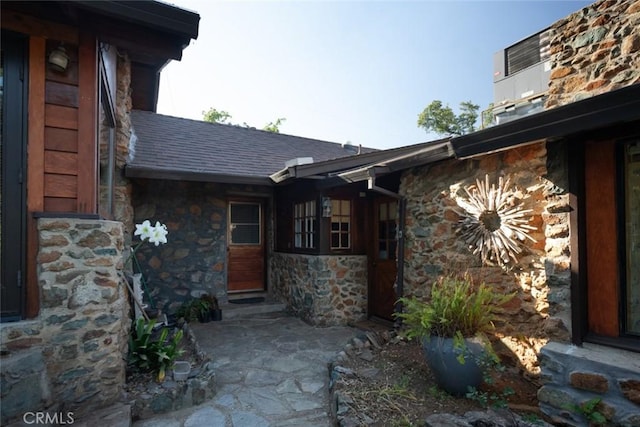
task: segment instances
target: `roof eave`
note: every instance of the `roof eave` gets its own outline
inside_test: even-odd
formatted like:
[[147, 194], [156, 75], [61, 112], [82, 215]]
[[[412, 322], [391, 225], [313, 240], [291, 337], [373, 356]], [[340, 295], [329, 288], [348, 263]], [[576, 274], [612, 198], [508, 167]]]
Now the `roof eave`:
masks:
[[206, 182], [211, 182], [229, 184], [256, 185], [263, 185], [272, 186], [273, 182], [269, 177], [223, 174], [213, 174], [205, 172], [189, 171], [165, 169], [142, 167], [127, 165], [125, 168], [125, 176], [128, 178], [140, 178], [158, 180], [168, 180]]
[[581, 132], [586, 132], [604, 127], [640, 119], [640, 83], [545, 111], [500, 125], [492, 127], [469, 134], [453, 138], [451, 143], [457, 158], [465, 158], [482, 155], [553, 138], [557, 138]]

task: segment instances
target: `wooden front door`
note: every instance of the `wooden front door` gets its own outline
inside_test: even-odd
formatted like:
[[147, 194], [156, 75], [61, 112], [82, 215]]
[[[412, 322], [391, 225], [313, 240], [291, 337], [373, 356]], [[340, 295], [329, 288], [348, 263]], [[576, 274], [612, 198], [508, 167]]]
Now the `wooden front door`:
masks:
[[228, 293], [234, 293], [264, 290], [265, 276], [265, 252], [264, 248], [262, 204], [258, 202], [233, 201], [229, 202], [228, 217]]
[[372, 260], [370, 264], [369, 285], [370, 289], [369, 296], [369, 315], [393, 321], [392, 315], [397, 297], [394, 288], [397, 275], [397, 233], [398, 201], [391, 198], [379, 198], [374, 201], [374, 235], [371, 243], [373, 247], [371, 248]]

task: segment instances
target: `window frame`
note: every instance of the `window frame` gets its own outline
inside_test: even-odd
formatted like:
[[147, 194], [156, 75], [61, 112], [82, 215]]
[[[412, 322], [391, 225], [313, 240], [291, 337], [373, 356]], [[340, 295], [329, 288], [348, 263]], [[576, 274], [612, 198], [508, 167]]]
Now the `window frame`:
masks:
[[0, 168], [2, 175], [2, 206], [14, 205], [13, 209], [2, 209], [1, 221], [2, 245], [0, 260], [1, 280], [6, 292], [9, 288], [9, 294], [2, 297], [4, 312], [0, 311], [0, 322], [18, 321], [28, 316], [26, 279], [28, 262], [26, 257], [27, 247], [27, 135], [28, 97], [29, 51], [28, 38], [18, 33], [2, 30], [3, 78], [1, 107], [2, 121], [2, 161], [4, 167]]
[[293, 202], [293, 248], [296, 250], [313, 250], [317, 248], [318, 222], [318, 204], [316, 199], [300, 201]]
[[[351, 199], [339, 198], [331, 198], [331, 215], [329, 219], [329, 247], [330, 251], [347, 251], [352, 249], [353, 245], [353, 207], [354, 203]], [[342, 212], [343, 203], [348, 203], [348, 213]], [[338, 235], [338, 246], [335, 246], [333, 241], [334, 235]], [[346, 236], [347, 240], [347, 245], [343, 247], [343, 236]], [[342, 225], [347, 223], [348, 227], [347, 231], [342, 230]], [[338, 230], [333, 229], [334, 224], [338, 224]], [[337, 205], [339, 212], [335, 212], [336, 205]], [[339, 219], [339, 221], [334, 221], [334, 218]], [[345, 217], [348, 221], [344, 221]]]
[[[99, 80], [98, 121], [99, 159], [99, 163], [98, 210], [102, 218], [115, 220], [116, 153], [116, 125], [115, 87], [116, 81], [117, 58], [115, 54], [115, 48], [100, 42], [98, 76]], [[103, 146], [102, 142], [103, 130], [106, 130], [106, 151], [105, 155], [106, 161], [103, 166]]]

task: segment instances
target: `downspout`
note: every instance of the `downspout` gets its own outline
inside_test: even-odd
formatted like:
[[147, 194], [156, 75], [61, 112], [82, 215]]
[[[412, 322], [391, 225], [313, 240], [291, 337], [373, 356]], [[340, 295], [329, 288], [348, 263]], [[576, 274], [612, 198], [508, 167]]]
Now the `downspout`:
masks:
[[[369, 170], [369, 178], [367, 179], [368, 189], [393, 198], [397, 199], [399, 204], [399, 210], [398, 215], [399, 219], [397, 240], [398, 244], [397, 269], [396, 294], [399, 299], [403, 296], [404, 286], [404, 235], [405, 227], [406, 205], [406, 198], [397, 193], [381, 187], [377, 186], [375, 180], [376, 178], [374, 170]], [[396, 301], [394, 310], [398, 313], [402, 311], [402, 304]]]

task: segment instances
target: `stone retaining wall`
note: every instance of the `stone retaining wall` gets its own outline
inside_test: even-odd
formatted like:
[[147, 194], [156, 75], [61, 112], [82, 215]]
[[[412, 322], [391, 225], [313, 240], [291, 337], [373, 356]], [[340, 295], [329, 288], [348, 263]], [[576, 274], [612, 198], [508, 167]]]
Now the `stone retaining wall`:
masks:
[[[50, 219], [38, 219], [39, 246], [38, 261], [38, 279], [41, 289], [41, 308], [39, 317], [32, 321], [3, 324], [1, 328], [3, 357], [2, 388], [3, 420], [18, 417], [26, 410], [32, 411], [48, 409], [74, 412], [75, 418], [115, 402], [120, 396], [125, 379], [125, 364], [130, 323], [126, 287], [121, 279], [123, 240], [122, 223], [110, 221], [62, 218]], [[9, 407], [8, 402], [19, 401], [19, 405]], [[21, 372], [17, 375], [11, 374], [16, 368]]]
[[545, 384], [538, 393], [541, 409], [552, 417], [555, 424], [566, 425], [586, 425], [588, 421], [576, 408], [595, 399], [602, 399], [595, 409], [607, 419], [606, 425], [640, 426], [640, 360], [635, 353], [587, 344], [583, 348], [551, 342], [541, 350], [541, 360], [543, 367], [543, 380]]
[[342, 255], [330, 256], [322, 256], [280, 253], [274, 253], [270, 261], [270, 270], [273, 293], [284, 302], [295, 314], [311, 324], [320, 326], [343, 325], [365, 319], [367, 314], [367, 257], [363, 255], [351, 256]]

